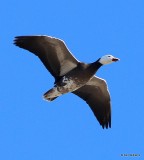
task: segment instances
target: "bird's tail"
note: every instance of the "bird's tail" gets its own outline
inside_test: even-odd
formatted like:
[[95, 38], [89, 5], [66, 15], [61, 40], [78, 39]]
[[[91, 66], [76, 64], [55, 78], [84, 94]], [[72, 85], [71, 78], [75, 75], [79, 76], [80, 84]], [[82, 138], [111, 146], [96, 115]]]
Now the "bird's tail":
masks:
[[48, 101], [52, 101], [58, 97], [48, 98], [44, 96], [43, 95], [44, 100]]
[[58, 94], [57, 90], [54, 88], [53, 88], [49, 90], [45, 93], [44, 92], [43, 98], [48, 101], [52, 101], [57, 98], [60, 94]]

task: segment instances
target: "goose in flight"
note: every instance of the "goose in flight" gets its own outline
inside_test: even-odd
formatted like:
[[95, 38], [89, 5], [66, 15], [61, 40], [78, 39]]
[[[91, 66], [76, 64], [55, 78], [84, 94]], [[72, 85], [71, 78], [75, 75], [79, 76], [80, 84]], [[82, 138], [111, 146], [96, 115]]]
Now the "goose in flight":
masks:
[[111, 110], [110, 95], [108, 90], [106, 81], [94, 75], [100, 67], [106, 64], [109, 64], [113, 62], [119, 61], [119, 59], [111, 55], [107, 55], [103, 56], [94, 62], [92, 63], [83, 63], [77, 60], [72, 54], [67, 47], [63, 40], [56, 38], [48, 36], [42, 35], [35, 35], [33, 36], [19, 36], [15, 37], [14, 44], [19, 47], [27, 50], [35, 54], [40, 59], [47, 69], [55, 79], [53, 88], [49, 90], [43, 95], [45, 100], [52, 101], [61, 95], [66, 93], [71, 92], [76, 95], [83, 99], [88, 104], [102, 127], [103, 128], [107, 128], [111, 127]]

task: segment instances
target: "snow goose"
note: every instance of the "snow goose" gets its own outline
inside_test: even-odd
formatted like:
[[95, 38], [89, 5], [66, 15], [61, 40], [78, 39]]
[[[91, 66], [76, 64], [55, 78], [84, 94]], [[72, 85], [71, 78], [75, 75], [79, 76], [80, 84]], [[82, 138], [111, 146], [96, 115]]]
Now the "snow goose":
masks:
[[110, 64], [110, 63], [118, 61], [119, 59], [111, 55], [106, 55], [100, 58], [96, 61], [92, 63], [86, 64], [88, 63], [83, 63], [77, 60], [71, 53], [64, 42], [60, 39], [48, 36], [42, 35], [38, 35], [34, 36], [21, 36], [15, 37], [14, 44], [35, 54], [40, 59], [47, 69], [55, 79], [54, 87], [48, 91], [43, 95], [45, 100], [51, 101], [55, 99], [61, 95], [66, 93], [71, 92], [76, 95], [83, 99], [90, 107], [103, 129], [111, 127], [111, 110], [110, 95], [107, 86], [106, 81], [94, 75], [100, 67], [106, 64]]

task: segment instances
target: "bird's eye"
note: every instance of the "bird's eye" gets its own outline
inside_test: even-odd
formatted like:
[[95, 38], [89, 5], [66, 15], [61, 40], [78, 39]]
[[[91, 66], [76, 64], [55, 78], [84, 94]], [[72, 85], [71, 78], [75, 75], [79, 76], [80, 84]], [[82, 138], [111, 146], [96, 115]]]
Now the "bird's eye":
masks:
[[112, 56], [107, 56], [110, 57]]

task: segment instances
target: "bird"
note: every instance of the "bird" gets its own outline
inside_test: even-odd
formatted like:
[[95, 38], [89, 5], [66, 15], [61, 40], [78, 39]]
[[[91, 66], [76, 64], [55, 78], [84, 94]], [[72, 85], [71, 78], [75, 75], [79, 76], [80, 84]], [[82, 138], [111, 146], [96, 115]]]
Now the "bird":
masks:
[[91, 63], [84, 63], [77, 60], [70, 51], [63, 40], [51, 36], [43, 35], [29, 35], [27, 36], [16, 36], [14, 40], [14, 45], [27, 50], [31, 52], [37, 56], [42, 62], [46, 68], [51, 74], [55, 78], [54, 86], [43, 95], [43, 98], [48, 101], [53, 101], [58, 97], [69, 92], [74, 94], [82, 99], [88, 104], [102, 128], [107, 128], [105, 129], [111, 128], [111, 99], [107, 84], [105, 80], [95, 75], [97, 71], [101, 66], [115, 62], [119, 61], [120, 59], [113, 56], [109, 54], [103, 56], [95, 61]]

